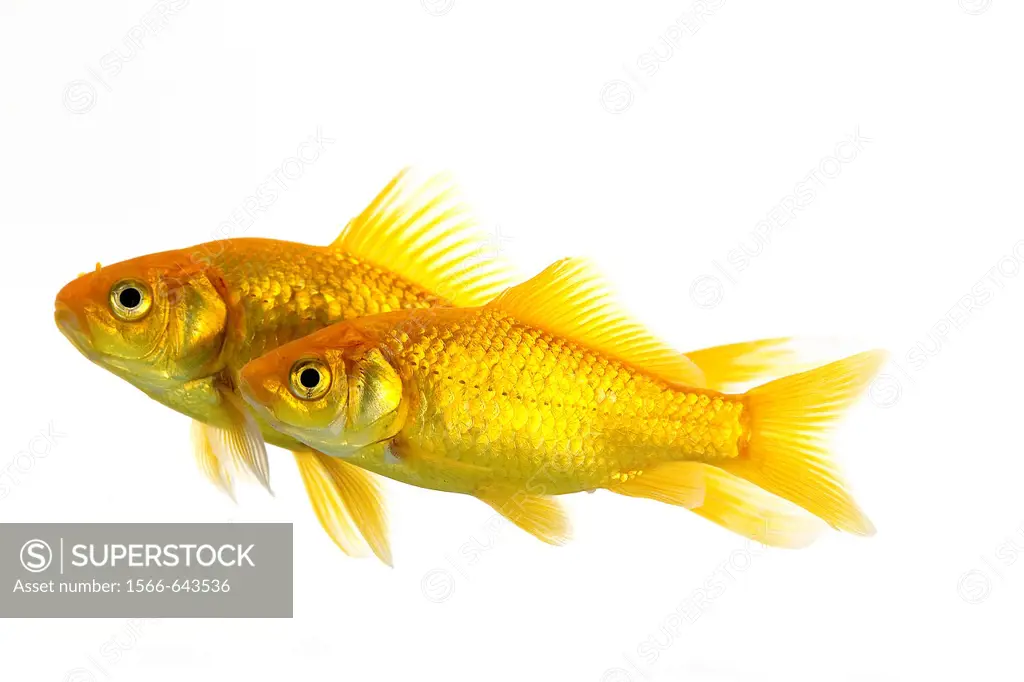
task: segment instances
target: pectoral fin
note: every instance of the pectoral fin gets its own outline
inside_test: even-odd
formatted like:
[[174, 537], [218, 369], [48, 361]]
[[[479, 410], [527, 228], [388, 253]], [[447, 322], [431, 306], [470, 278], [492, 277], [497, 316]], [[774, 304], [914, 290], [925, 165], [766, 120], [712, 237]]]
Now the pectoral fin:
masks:
[[213, 389], [220, 415], [229, 424], [223, 427], [215, 426], [197, 421], [193, 421], [192, 434], [194, 452], [199, 468], [212, 483], [234, 499], [234, 470], [247, 472], [272, 494], [269, 483], [269, 467], [265, 445], [258, 425], [248, 409], [229, 388], [219, 386]]
[[392, 566], [392, 558], [388, 537], [387, 521], [379, 488], [372, 474], [340, 459], [312, 451], [294, 452], [295, 459], [315, 513], [321, 525], [338, 547], [348, 556], [365, 556], [367, 547], [385, 564]]
[[511, 489], [488, 488], [477, 492], [476, 496], [514, 524], [548, 544], [557, 545], [565, 544], [569, 540], [571, 529], [568, 517], [561, 504], [552, 497], [532, 494]]
[[206, 439], [221, 466], [225, 468], [232, 465], [250, 473], [267, 491], [273, 494], [269, 484], [269, 466], [266, 449], [260, 429], [254, 418], [242, 401], [228, 387], [219, 387], [223, 413], [229, 419], [229, 426], [221, 428], [206, 424], [201, 425], [205, 429]]
[[210, 482], [230, 497], [235, 500], [233, 479], [229, 467], [217, 455], [209, 438], [207, 425], [194, 420], [192, 424], [192, 437], [196, 462], [202, 472]]

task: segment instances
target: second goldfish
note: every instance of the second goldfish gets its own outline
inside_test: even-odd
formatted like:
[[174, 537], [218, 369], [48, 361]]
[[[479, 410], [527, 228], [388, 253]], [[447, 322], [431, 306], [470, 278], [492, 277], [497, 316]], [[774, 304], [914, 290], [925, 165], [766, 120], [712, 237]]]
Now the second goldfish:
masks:
[[[682, 355], [659, 342], [614, 306], [606, 287], [584, 262], [565, 259], [482, 307], [399, 311], [346, 321], [285, 345], [243, 367], [240, 387], [246, 400], [273, 426], [314, 448], [370, 470], [418, 486], [473, 495], [543, 541], [559, 544], [569, 536], [569, 523], [554, 495], [599, 489], [676, 504], [740, 534], [774, 546], [801, 547], [814, 540], [823, 520], [837, 529], [865, 536], [875, 530], [847, 491], [820, 437], [870, 382], [886, 356], [881, 350], [864, 353], [812, 370], [777, 379], [738, 395], [723, 391], [742, 372], [735, 360], [742, 345]], [[771, 341], [748, 347], [772, 348]]]

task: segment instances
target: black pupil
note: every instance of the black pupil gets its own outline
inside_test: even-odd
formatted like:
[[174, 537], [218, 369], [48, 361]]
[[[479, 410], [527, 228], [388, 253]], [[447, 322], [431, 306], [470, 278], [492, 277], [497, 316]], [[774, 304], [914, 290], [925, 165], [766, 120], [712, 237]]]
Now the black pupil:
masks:
[[133, 287], [127, 287], [120, 292], [118, 296], [118, 300], [123, 307], [127, 309], [133, 309], [139, 306], [142, 301], [142, 295], [140, 291]]
[[311, 389], [317, 387], [320, 383], [320, 372], [313, 368], [307, 368], [301, 371], [299, 379], [301, 384], [304, 388]]

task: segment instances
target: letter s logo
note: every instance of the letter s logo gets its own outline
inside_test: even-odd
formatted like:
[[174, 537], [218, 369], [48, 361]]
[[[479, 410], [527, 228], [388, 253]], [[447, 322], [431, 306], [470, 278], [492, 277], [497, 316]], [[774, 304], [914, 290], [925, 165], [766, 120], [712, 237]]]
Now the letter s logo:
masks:
[[21, 563], [26, 570], [33, 573], [39, 573], [46, 570], [52, 562], [52, 551], [49, 545], [44, 541], [38, 539], [34, 539], [25, 543], [21, 549], [20, 556]]

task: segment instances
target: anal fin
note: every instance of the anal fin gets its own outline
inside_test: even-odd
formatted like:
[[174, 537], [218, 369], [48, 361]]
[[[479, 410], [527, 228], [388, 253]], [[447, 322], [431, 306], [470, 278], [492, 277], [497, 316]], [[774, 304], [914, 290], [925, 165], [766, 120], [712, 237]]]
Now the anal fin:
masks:
[[659, 465], [627, 482], [608, 487], [614, 492], [637, 497], [644, 497], [688, 508], [695, 513], [735, 533], [769, 546], [794, 549], [809, 546], [826, 526], [821, 521], [796, 505], [772, 494], [747, 481], [713, 465], [697, 462], [669, 462]]

